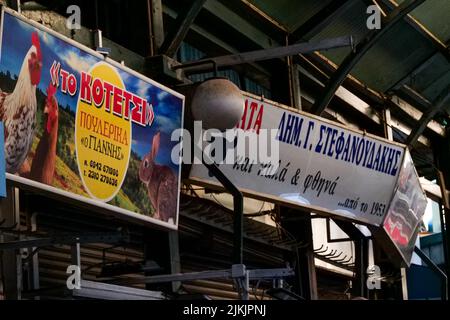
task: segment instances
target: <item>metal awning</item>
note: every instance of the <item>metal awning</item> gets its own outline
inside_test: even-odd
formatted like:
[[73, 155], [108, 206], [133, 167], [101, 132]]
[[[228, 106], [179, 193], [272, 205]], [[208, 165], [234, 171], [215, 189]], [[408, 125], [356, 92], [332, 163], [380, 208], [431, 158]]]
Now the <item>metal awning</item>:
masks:
[[[443, 137], [450, 124], [450, 26], [447, 15], [450, 10], [450, 2], [437, 0], [304, 0], [300, 1], [290, 0], [271, 1], [267, 0], [209, 0], [204, 3], [189, 31], [186, 38], [210, 47], [212, 51], [209, 56], [272, 48], [305, 41], [318, 41], [343, 36], [352, 36], [356, 45], [367, 42], [378, 30], [368, 30], [367, 23], [369, 6], [376, 5], [381, 12], [383, 27], [401, 12], [401, 17], [378, 36], [364, 53], [348, 63], [349, 67], [340, 74], [344, 76], [330, 88], [319, 87], [333, 81], [333, 77], [343, 62], [352, 56], [350, 47], [301, 55], [299, 61], [302, 75], [312, 78], [309, 83], [299, 83], [305, 100], [312, 101], [313, 108], [305, 107], [305, 111], [313, 112], [318, 103], [327, 117], [336, 113], [337, 106], [343, 100], [335, 90], [344, 87], [357, 94], [363, 105], [353, 105], [340, 114], [352, 118], [355, 114], [378, 125], [382, 124], [380, 109], [389, 108], [395, 118], [392, 124], [394, 140], [414, 146], [412, 154], [419, 173], [430, 179], [435, 177], [434, 162], [430, 144]], [[185, 10], [188, 4], [181, 5], [173, 0], [165, 0], [165, 13], [175, 18], [176, 12]], [[270, 70], [271, 66], [261, 63], [255, 64], [261, 70]], [[321, 84], [311, 92], [305, 92], [319, 80]], [[311, 71], [309, 64], [320, 74], [310, 77]], [[325, 110], [331, 97], [333, 103]], [[366, 102], [369, 108], [363, 108]], [[305, 74], [305, 63], [308, 67]]]
[[[364, 56], [349, 73], [372, 89], [384, 93], [397, 93], [418, 101], [417, 107], [427, 107], [426, 101], [432, 104], [443, 90], [449, 88], [450, 82], [450, 25], [448, 21], [448, 12], [450, 12], [450, 1], [427, 0], [414, 9], [408, 17], [404, 19], [383, 36]], [[366, 10], [369, 5], [377, 5], [384, 15], [388, 15], [393, 9], [405, 2], [404, 0], [382, 0], [370, 1], [366, 0], [328, 1], [291, 1], [287, 0], [274, 2], [265, 0], [250, 0], [243, 2], [248, 2], [285, 27], [288, 32], [303, 40], [316, 40], [345, 35], [352, 35], [357, 43], [364, 39], [370, 32], [366, 24], [368, 16]], [[325, 52], [324, 56], [336, 65], [340, 65], [344, 59], [351, 51], [347, 48]], [[310, 27], [310, 31], [298, 36], [298, 30], [308, 31], [305, 27], [309, 20], [315, 16], [318, 22], [321, 15], [323, 20], [332, 15], [334, 16], [319, 27], [315, 26]], [[450, 101], [443, 108], [450, 114]], [[331, 7], [335, 9], [331, 12], [326, 9]], [[427, 100], [421, 100], [420, 96]]]

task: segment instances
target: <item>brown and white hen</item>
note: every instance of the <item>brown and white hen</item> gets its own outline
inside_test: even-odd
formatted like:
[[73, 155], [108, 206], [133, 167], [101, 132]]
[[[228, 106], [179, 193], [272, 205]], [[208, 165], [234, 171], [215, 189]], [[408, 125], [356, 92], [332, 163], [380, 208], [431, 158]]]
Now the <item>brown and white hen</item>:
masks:
[[53, 84], [50, 84], [47, 89], [47, 96], [43, 113], [44, 123], [43, 134], [37, 146], [32, 162], [30, 174], [30, 178], [36, 181], [50, 185], [52, 184], [55, 171], [56, 159], [56, 151], [58, 135], [58, 120], [59, 116], [58, 107], [58, 102], [55, 96], [56, 88]]
[[37, 32], [32, 32], [31, 46], [27, 53], [23, 62], [21, 68], [15, 87], [12, 93], [3, 92], [0, 88], [0, 121], [4, 122], [5, 153], [6, 171], [10, 173], [17, 173], [24, 162], [31, 147], [35, 133], [37, 101], [36, 100], [36, 88], [40, 81], [42, 65], [42, 56], [39, 39]]

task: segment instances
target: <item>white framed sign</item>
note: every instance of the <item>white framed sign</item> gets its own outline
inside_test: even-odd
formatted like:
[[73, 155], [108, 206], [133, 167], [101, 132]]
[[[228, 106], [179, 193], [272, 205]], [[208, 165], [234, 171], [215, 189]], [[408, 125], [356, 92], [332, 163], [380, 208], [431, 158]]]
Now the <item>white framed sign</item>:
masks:
[[171, 152], [177, 142], [171, 140], [172, 131], [182, 128], [185, 96], [122, 65], [9, 9], [2, 7], [0, 39], [0, 119], [5, 127], [4, 144], [6, 178], [16, 183], [92, 205], [122, 218], [142, 221], [176, 231], [178, 224], [179, 189], [181, 176], [181, 165], [172, 161]]
[[[405, 146], [379, 137], [350, 129], [322, 118], [292, 109], [271, 101], [260, 98], [244, 92], [245, 110], [241, 121], [234, 130], [239, 138], [239, 134], [256, 137], [259, 146], [278, 143], [279, 154], [277, 171], [269, 175], [263, 174], [265, 168], [274, 164], [269, 161], [251, 160], [249, 156], [261, 150], [255, 150], [255, 144], [245, 144], [245, 152], [235, 151], [235, 163], [219, 164], [220, 169], [230, 180], [248, 196], [305, 208], [311, 211], [337, 215], [363, 224], [381, 226], [392, 198], [405, 152]], [[190, 180], [203, 185], [218, 186], [218, 182], [209, 173], [203, 164], [193, 164], [190, 174]], [[273, 130], [271, 134], [264, 130]]]

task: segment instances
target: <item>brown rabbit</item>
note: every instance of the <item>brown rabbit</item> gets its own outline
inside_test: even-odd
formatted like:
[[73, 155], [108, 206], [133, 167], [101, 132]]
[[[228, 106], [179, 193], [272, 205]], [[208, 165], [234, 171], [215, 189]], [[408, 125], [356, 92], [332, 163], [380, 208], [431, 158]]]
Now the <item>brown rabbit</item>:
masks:
[[154, 217], [167, 222], [172, 218], [172, 223], [176, 223], [177, 193], [177, 179], [171, 168], [165, 165], [159, 165], [155, 163], [155, 160], [159, 149], [160, 141], [160, 131], [153, 136], [152, 147], [151, 152], [145, 155], [141, 162], [139, 172], [139, 178], [147, 187], [148, 195], [152, 205], [156, 212]]

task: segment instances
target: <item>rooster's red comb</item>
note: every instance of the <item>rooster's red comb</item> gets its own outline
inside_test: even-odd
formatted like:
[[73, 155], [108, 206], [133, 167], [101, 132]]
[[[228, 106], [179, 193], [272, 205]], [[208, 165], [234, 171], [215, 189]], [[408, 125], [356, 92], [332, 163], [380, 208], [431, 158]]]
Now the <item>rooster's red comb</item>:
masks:
[[35, 30], [32, 34], [32, 45], [35, 46], [37, 52], [37, 56], [39, 60], [42, 60], [42, 57], [40, 43], [39, 39], [38, 34]]
[[56, 86], [52, 83], [51, 82], [47, 88], [47, 99], [49, 99], [53, 97], [56, 92]]

